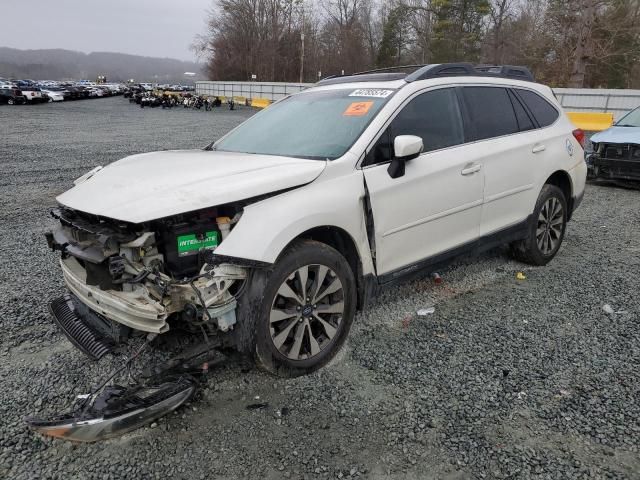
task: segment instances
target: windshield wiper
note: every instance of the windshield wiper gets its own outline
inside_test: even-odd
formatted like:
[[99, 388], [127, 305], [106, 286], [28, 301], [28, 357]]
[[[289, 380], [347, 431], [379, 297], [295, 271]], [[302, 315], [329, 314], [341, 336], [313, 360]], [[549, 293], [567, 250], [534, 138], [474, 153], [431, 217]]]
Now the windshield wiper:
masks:
[[624, 127], [638, 127], [637, 125], [623, 124], [615, 124], [615, 126]]

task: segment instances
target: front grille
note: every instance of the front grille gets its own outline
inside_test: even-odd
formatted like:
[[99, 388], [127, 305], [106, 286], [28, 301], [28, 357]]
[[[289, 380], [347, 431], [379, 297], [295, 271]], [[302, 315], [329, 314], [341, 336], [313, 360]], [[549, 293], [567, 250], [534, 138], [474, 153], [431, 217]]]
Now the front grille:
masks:
[[614, 160], [633, 160], [640, 161], [640, 145], [628, 144], [604, 144], [602, 147], [601, 154], [603, 158]]
[[85, 231], [80, 230], [76, 228], [70, 227], [67, 228], [67, 232], [71, 238], [77, 242], [82, 242], [98, 237], [95, 235], [93, 235]]
[[65, 295], [55, 299], [50, 303], [49, 307], [54, 320], [73, 344], [77, 347], [84, 353], [93, 359], [98, 360], [108, 353], [113, 350], [113, 343], [101, 335], [87, 324], [79, 313], [70, 295]]

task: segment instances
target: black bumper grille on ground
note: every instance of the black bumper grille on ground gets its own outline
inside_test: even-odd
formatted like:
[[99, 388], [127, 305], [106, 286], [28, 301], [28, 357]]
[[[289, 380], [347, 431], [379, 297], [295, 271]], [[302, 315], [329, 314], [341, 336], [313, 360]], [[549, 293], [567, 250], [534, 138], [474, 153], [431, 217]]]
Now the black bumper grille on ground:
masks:
[[98, 360], [108, 353], [112, 351], [114, 344], [110, 339], [104, 337], [87, 323], [79, 312], [77, 307], [71, 295], [67, 294], [55, 299], [50, 303], [49, 307], [54, 320], [73, 344], [92, 359]]

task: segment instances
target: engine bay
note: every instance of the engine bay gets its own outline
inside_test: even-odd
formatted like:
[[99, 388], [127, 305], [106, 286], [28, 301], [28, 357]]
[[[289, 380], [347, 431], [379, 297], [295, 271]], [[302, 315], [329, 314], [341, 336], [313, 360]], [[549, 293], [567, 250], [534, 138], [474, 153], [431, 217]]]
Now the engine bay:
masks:
[[154, 333], [162, 333], [168, 330], [170, 324], [196, 331], [206, 328], [210, 333], [230, 331], [235, 323], [236, 298], [246, 274], [243, 268], [227, 264], [211, 265], [206, 263], [210, 255], [229, 233], [241, 216], [240, 207], [216, 207], [141, 224], [133, 224], [100, 217], [61, 207], [50, 212], [61, 224], [46, 236], [50, 248], [61, 252], [61, 265], [66, 283], [71, 293], [99, 315], [134, 329]]

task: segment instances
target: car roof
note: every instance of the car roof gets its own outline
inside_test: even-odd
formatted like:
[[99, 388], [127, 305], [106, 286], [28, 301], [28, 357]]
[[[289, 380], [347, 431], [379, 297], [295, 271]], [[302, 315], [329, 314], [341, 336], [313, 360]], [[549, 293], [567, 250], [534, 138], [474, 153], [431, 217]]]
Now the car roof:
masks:
[[503, 84], [499, 79], [507, 79], [512, 82], [535, 84], [535, 78], [529, 69], [525, 66], [503, 65], [474, 65], [470, 63], [444, 63], [442, 64], [408, 65], [389, 67], [361, 72], [349, 75], [331, 76], [324, 79], [315, 84], [314, 88], [337, 85], [353, 87], [357, 85], [361, 88], [391, 88], [398, 89], [409, 83], [428, 81], [432, 84], [443, 84], [437, 80], [447, 79], [443, 83], [460, 83], [459, 79], [470, 79], [474, 82]]
[[548, 97], [553, 95], [551, 89], [544, 85], [539, 83], [508, 78], [503, 78], [492, 76], [464, 76], [442, 77], [430, 78], [413, 82], [408, 82], [404, 79], [400, 80], [380, 81], [357, 81], [338, 83], [323, 84], [319, 82], [310, 88], [301, 92], [350, 89], [384, 89], [399, 90], [406, 86], [413, 84], [426, 87], [431, 86], [464, 85], [496, 85], [508, 87], [515, 87], [534, 90]]

